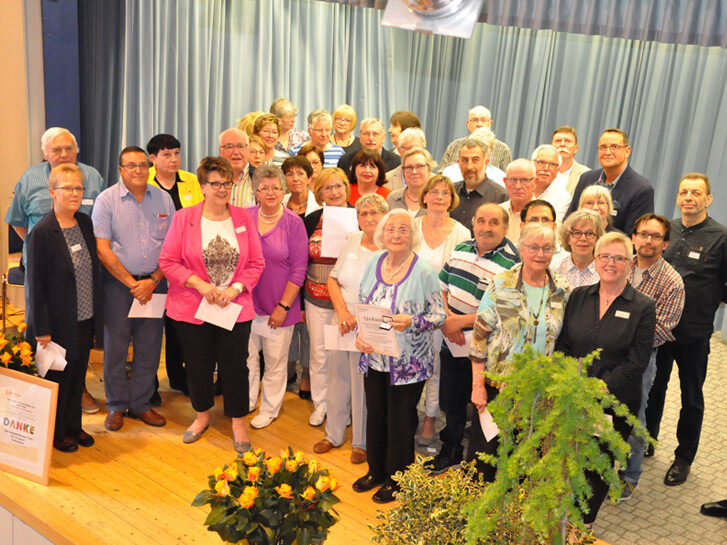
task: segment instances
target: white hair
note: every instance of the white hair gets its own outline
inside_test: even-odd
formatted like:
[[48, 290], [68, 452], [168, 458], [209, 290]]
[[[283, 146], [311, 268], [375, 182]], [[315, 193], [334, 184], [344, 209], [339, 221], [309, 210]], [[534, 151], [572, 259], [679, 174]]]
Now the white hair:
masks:
[[327, 110], [319, 109], [313, 111], [309, 114], [307, 120], [309, 128], [318, 121], [321, 120], [327, 120], [332, 126], [332, 116]]
[[555, 147], [550, 144], [542, 144], [536, 148], [533, 152], [531, 156], [531, 160], [535, 161], [534, 160], [538, 158], [538, 154], [542, 151], [549, 151], [555, 154], [558, 162], [558, 166], [560, 167], [562, 163], [562, 158]]
[[476, 115], [481, 115], [489, 120], [492, 119], [490, 110], [482, 105], [478, 105], [471, 108], [468, 112], [468, 119], [469, 119]]
[[472, 132], [468, 138], [473, 138], [482, 141], [487, 147], [489, 151], [486, 155], [490, 156], [495, 140], [495, 134], [490, 128], [486, 127], [481, 127]]
[[218, 138], [219, 145], [222, 145], [222, 141], [224, 136], [228, 133], [233, 133], [242, 136], [243, 140], [247, 143], [249, 143], [249, 139], [247, 133], [237, 128], [233, 127], [225, 130], [221, 132]]
[[400, 133], [398, 141], [399, 143], [406, 142], [410, 142], [416, 139], [417, 143], [413, 146], [418, 147], [426, 148], [426, 137], [424, 131], [420, 128], [415, 127], [411, 127], [404, 130]]
[[77, 153], [79, 150], [75, 136], [67, 129], [60, 127], [51, 127], [44, 132], [41, 138], [41, 148], [44, 155], [47, 155], [49, 151], [49, 148], [55, 138], [59, 136], [64, 134], [68, 134], [71, 138]]
[[378, 248], [384, 249], [383, 236], [384, 229], [394, 216], [401, 216], [402, 218], [406, 218], [410, 231], [409, 243], [411, 251], [412, 250], [419, 247], [422, 240], [422, 236], [419, 230], [415, 228], [414, 220], [410, 214], [406, 209], [399, 208], [390, 210], [381, 220], [377, 226], [374, 236], [374, 242]]
[[506, 167], [505, 172], [507, 177], [508, 171], [512, 168], [522, 168], [527, 169], [531, 172], [534, 177], [535, 175], [535, 169], [534, 165], [531, 160], [523, 158], [517, 158], [509, 163]]
[[373, 118], [365, 118], [360, 123], [360, 131], [364, 131], [365, 127], [375, 125], [378, 130], [380, 134], [385, 134], [385, 127], [383, 123], [379, 119]]

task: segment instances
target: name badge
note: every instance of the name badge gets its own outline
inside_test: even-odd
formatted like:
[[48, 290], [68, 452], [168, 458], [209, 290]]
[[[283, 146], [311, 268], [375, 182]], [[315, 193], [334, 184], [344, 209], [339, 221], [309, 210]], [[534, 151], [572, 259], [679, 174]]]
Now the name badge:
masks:
[[86, 205], [90, 206], [93, 205], [94, 201], [94, 199], [89, 198], [85, 198], [81, 200], [82, 205]]
[[192, 200], [193, 196], [190, 194], [186, 194], [188, 195], [184, 195], [183, 198], [185, 200]]
[[246, 231], [246, 228], [243, 224], [235, 229], [235, 232], [239, 234], [240, 233], [242, 233]]
[[551, 307], [555, 309], [563, 309], [562, 302], [553, 301], [551, 304]]
[[700, 252], [692, 251], [690, 251], [688, 255], [689, 258], [694, 259], [700, 259]]
[[79, 243], [71, 246], [71, 251], [75, 253], [76, 252], [81, 250], [82, 249], [82, 245]]
[[617, 216], [618, 212], [615, 208], [614, 210], [612, 210], [610, 214], [613, 216]]
[[628, 319], [630, 316], [630, 312], [618, 310], [618, 311], [615, 312], [615, 317], [620, 318]]
[[160, 213], [159, 215], [158, 213], [158, 218], [161, 219], [165, 219], [169, 217], [169, 215], [168, 214], [164, 214]]

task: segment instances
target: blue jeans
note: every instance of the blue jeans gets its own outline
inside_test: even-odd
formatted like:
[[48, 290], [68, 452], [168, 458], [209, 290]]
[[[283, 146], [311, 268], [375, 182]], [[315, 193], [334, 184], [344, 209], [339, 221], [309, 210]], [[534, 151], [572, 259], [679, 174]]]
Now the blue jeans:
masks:
[[[621, 479], [634, 484], [638, 483], [642, 472], [642, 464], [644, 456], [645, 446], [645, 438], [635, 435], [633, 430], [628, 438], [628, 442], [631, 448], [631, 452], [625, 470], [621, 470], [619, 473]], [[656, 357], [657, 349], [652, 350], [648, 365], [642, 377], [642, 399], [638, 414], [638, 420], [644, 427], [646, 424], [646, 419], [645, 415], [649, 394], [655, 378], [656, 372]]]

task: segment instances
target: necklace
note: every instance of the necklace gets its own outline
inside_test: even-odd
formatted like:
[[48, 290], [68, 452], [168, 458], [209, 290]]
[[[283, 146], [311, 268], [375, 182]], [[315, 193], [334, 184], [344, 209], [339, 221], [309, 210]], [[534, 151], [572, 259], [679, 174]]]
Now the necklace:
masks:
[[282, 213], [282, 205], [277, 213], [271, 215], [267, 215], [262, 212], [262, 210], [258, 210], [259, 214], [258, 221], [264, 224], [268, 224], [268, 225], [277, 223]]
[[541, 288], [541, 292], [542, 290], [540, 305], [539, 305], [537, 313], [533, 312], [529, 307], [530, 314], [533, 319], [533, 324], [538, 327], [539, 323], [539, 318], [543, 308], [543, 304], [545, 299], [546, 292], [549, 292], [549, 286], [546, 285], [545, 287]]
[[297, 204], [293, 201], [292, 197], [288, 202], [288, 208], [290, 209], [297, 214], [299, 214], [307, 209], [307, 200], [305, 201], [301, 204]]
[[[411, 252], [398, 267], [389, 275], [392, 280], [398, 275], [409, 260]], [[386, 265], [390, 271], [393, 266], [391, 263], [391, 255], [389, 254], [386, 259]]]
[[411, 198], [409, 195], [409, 188], [406, 188], [404, 193], [405, 199], [407, 202], [418, 204], [418, 198]]
[[272, 218], [276, 218], [279, 214], [281, 214], [283, 209], [282, 204], [277, 211], [271, 215], [266, 215], [268, 214], [263, 213], [261, 207], [259, 210], [259, 214], [263, 217], [268, 219]]

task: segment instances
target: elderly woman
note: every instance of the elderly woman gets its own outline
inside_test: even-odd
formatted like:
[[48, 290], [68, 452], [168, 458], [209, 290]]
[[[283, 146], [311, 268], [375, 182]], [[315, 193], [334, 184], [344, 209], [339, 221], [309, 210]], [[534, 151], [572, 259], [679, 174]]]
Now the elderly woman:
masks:
[[313, 175], [313, 170], [311, 164], [305, 157], [299, 155], [294, 157], [288, 157], [283, 163], [281, 168], [285, 176], [289, 193], [284, 196], [282, 204], [302, 218], [301, 219], [309, 215], [322, 207], [316, 202], [315, 196], [310, 188]]
[[614, 209], [610, 191], [604, 187], [596, 185], [592, 185], [585, 188], [580, 196], [578, 209], [584, 209], [591, 210], [597, 213], [601, 218], [605, 232], [619, 231], [612, 225], [612, 221]]
[[273, 102], [270, 108], [270, 113], [276, 116], [281, 121], [280, 134], [275, 145], [276, 155], [280, 155], [285, 154], [284, 157], [289, 157], [289, 150], [307, 141], [311, 137], [304, 131], [294, 127], [298, 112], [294, 104], [289, 100], [282, 97], [277, 97]]
[[276, 154], [276, 146], [280, 132], [281, 126], [281, 122], [279, 118], [272, 114], [268, 114], [259, 115], [255, 120], [253, 127], [253, 135], [259, 137], [262, 141], [264, 145], [266, 153], [265, 158], [265, 162], [271, 162], [277, 164], [282, 164], [283, 160], [290, 155], [286, 154]]
[[571, 289], [581, 286], [594, 284], [598, 282], [598, 276], [596, 272], [594, 258], [594, 249], [597, 241], [604, 233], [601, 217], [594, 211], [587, 209], [579, 209], [570, 214], [559, 230], [559, 235], [561, 246], [565, 251], [570, 252], [562, 260], [555, 270], [567, 279]]
[[[360, 352], [330, 351], [328, 373], [326, 437], [314, 445], [314, 453], [324, 453], [344, 443], [347, 422], [351, 415], [353, 429], [351, 463], [358, 464], [366, 461], [366, 411], [363, 382], [363, 377], [358, 371]], [[351, 234], [328, 278], [328, 290], [336, 313], [338, 329], [341, 335], [352, 332], [356, 326], [355, 307], [359, 298], [359, 290], [366, 263], [378, 249], [374, 242], [374, 235], [379, 222], [388, 209], [384, 199], [379, 195], [372, 193], [363, 196], [355, 203], [360, 230]]]
[[405, 210], [397, 209], [389, 212], [378, 225], [374, 239], [378, 247], [385, 250], [374, 255], [367, 263], [360, 289], [359, 302], [390, 308], [392, 315], [390, 324], [395, 329], [399, 358], [374, 353], [373, 348], [359, 335], [356, 340], [356, 346], [362, 353], [360, 360], [360, 371], [365, 374], [364, 383], [368, 416], [366, 436], [369, 472], [354, 482], [353, 487], [356, 492], [364, 492], [382, 484], [372, 499], [378, 503], [392, 502], [399, 487], [391, 477], [398, 471], [402, 471], [414, 461], [414, 437], [417, 426], [417, 405], [426, 381], [432, 374], [435, 354], [440, 347], [435, 346], [432, 332], [441, 326], [446, 316], [438, 278], [433, 269], [412, 250], [421, 244], [420, 236], [410, 215]]
[[309, 162], [312, 168], [314, 178], [323, 168], [325, 158], [323, 150], [321, 148], [310, 143], [305, 143], [300, 149], [297, 154], [297, 156], [305, 157]]
[[[434, 175], [422, 188], [419, 199], [421, 209], [426, 211], [425, 215], [416, 218], [414, 222], [416, 228], [422, 236], [422, 242], [416, 249], [417, 255], [429, 264], [438, 275], [456, 245], [471, 238], [470, 230], [449, 216], [449, 212], [458, 206], [459, 200], [451, 180], [443, 175]], [[417, 438], [417, 442], [425, 447], [434, 441], [434, 427], [436, 417], [439, 413], [439, 386], [440, 364], [439, 353], [443, 340], [442, 332], [438, 330], [433, 333], [436, 350], [433, 374], [427, 382], [425, 390], [426, 399], [425, 416], [421, 433]]]
[[392, 192], [384, 186], [386, 179], [385, 165], [378, 152], [369, 150], [362, 149], [355, 154], [352, 160], [349, 172], [349, 179], [351, 187], [351, 194], [349, 198], [349, 203], [354, 205], [359, 198], [363, 195], [376, 193], [385, 198]]
[[356, 113], [353, 107], [347, 104], [342, 104], [337, 107], [332, 114], [333, 128], [333, 133], [330, 138], [330, 142], [341, 147], [346, 152], [356, 149], [361, 149], [360, 139], [352, 134], [357, 124], [357, 118]]
[[496, 454], [499, 442], [497, 437], [487, 442], [481, 429], [479, 415], [496, 396], [503, 385], [494, 383], [484, 377], [483, 371], [507, 376], [511, 366], [510, 356], [522, 351], [526, 344], [545, 354], [551, 355], [562, 324], [564, 308], [570, 291], [568, 284], [561, 276], [552, 274], [549, 267], [556, 244], [554, 230], [548, 225], [540, 223], [529, 223], [522, 229], [518, 245], [522, 263], [505, 272], [496, 275], [483, 296], [477, 312], [470, 352], [472, 362], [473, 382], [471, 399], [477, 410], [473, 415], [468, 450], [466, 457], [467, 461], [476, 460], [477, 467], [487, 482], [494, 480], [495, 468], [479, 460], [478, 453]]
[[65, 348], [67, 365], [64, 371], [49, 370], [44, 378], [59, 384], [53, 444], [61, 452], [76, 452], [79, 445], [90, 448], [95, 440], [82, 429], [81, 401], [94, 326], [93, 317], [100, 307], [99, 268], [93, 225], [90, 217], [80, 212], [84, 191], [84, 175], [76, 164], [61, 164], [51, 170], [48, 181], [53, 210], [36, 224], [27, 239], [28, 281], [30, 320], [29, 328], [38, 344], [45, 347], [52, 341]]
[[402, 159], [402, 170], [406, 187], [393, 191], [387, 198], [387, 203], [392, 210], [399, 208], [407, 210], [414, 217], [422, 216], [427, 211], [420, 206], [420, 195], [422, 189], [431, 176], [435, 163], [430, 153], [422, 148], [414, 148], [405, 153]]
[[[633, 248], [631, 240], [620, 232], [606, 233], [596, 242], [595, 251], [596, 268], [600, 281], [595, 285], [578, 287], [572, 292], [565, 310], [562, 330], [556, 344], [556, 350], [577, 358], [584, 357], [600, 347], [601, 353], [588, 370], [589, 376], [601, 378], [610, 393], [627, 406], [633, 414], [637, 414], [641, 403], [642, 376], [649, 362], [654, 338], [656, 319], [655, 304], [652, 299], [634, 289], [627, 280], [632, 266]], [[595, 472], [588, 472], [587, 477], [593, 493], [588, 503], [588, 512], [584, 514], [584, 521], [588, 526], [593, 522], [608, 491], [608, 487]], [[626, 442], [632, 428], [622, 417], [612, 415], [614, 428]]]
[[266, 363], [262, 380], [262, 393], [259, 413], [249, 423], [254, 428], [264, 428], [275, 420], [282, 405], [286, 387], [288, 354], [295, 324], [301, 321], [299, 291], [304, 282], [308, 258], [306, 233], [302, 219], [282, 204], [285, 188], [285, 178], [279, 167], [264, 165], [256, 170], [252, 183], [259, 205], [247, 210], [256, 222], [265, 261], [265, 269], [252, 293], [256, 318], [263, 321], [275, 333], [270, 336], [255, 332], [250, 333], [247, 363], [250, 376], [250, 410], [254, 409], [260, 387], [260, 349]]
[[[327, 285], [328, 277], [336, 262], [337, 258], [321, 256], [323, 224], [323, 208], [307, 216], [304, 221], [309, 239], [308, 245], [309, 257], [304, 296], [307, 327], [310, 341], [309, 364], [311, 396], [314, 404], [314, 410], [309, 419], [309, 424], [314, 427], [322, 425], [326, 415], [328, 353], [324, 347], [324, 325], [335, 323], [335, 313]], [[315, 197], [318, 203], [325, 206], [350, 207], [347, 201], [350, 195], [350, 187], [345, 173], [339, 168], [325, 168], [313, 180]]]
[[[223, 158], [205, 157], [200, 163], [197, 174], [205, 200], [198, 205], [180, 210], [175, 214], [161, 250], [159, 265], [170, 284], [165, 306], [168, 315], [177, 322], [184, 360], [187, 364], [188, 384], [192, 405], [196, 412], [196, 418], [184, 433], [183, 443], [196, 442], [210, 424], [210, 410], [214, 404], [213, 375], [216, 364], [221, 379], [225, 415], [231, 417], [234, 447], [237, 452], [246, 452], [251, 447], [244, 417], [249, 411], [249, 391], [247, 367], [242, 362], [246, 361], [251, 322], [255, 315], [251, 292], [255, 287], [265, 266], [260, 240], [255, 223], [247, 211], [229, 205], [233, 174], [229, 162]], [[225, 308], [234, 301], [241, 309], [231, 330], [199, 320], [195, 315], [203, 300], [213, 307]]]

